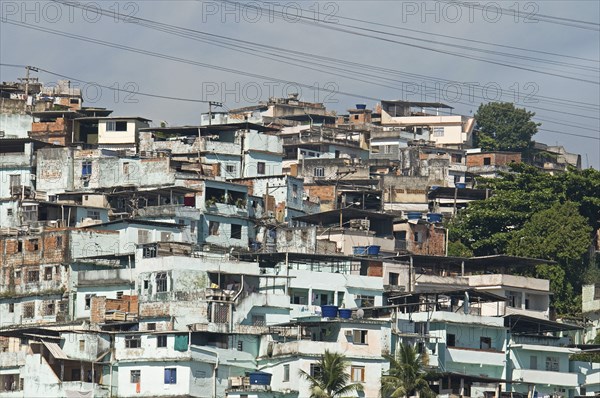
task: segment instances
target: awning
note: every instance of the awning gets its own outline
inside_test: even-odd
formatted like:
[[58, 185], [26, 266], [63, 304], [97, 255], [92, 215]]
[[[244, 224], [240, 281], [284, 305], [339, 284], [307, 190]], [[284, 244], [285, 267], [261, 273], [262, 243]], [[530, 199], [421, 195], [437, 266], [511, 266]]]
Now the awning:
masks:
[[64, 352], [57, 343], [42, 341], [43, 345], [48, 349], [53, 357], [57, 359], [66, 359], [66, 360], [70, 359]]

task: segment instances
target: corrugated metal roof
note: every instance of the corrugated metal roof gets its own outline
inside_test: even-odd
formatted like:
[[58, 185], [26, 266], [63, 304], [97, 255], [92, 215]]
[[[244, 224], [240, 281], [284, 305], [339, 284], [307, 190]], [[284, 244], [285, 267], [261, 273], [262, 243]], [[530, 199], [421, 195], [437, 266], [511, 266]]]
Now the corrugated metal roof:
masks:
[[57, 343], [42, 341], [43, 345], [48, 349], [54, 358], [59, 359], [69, 359], [69, 358], [60, 347]]

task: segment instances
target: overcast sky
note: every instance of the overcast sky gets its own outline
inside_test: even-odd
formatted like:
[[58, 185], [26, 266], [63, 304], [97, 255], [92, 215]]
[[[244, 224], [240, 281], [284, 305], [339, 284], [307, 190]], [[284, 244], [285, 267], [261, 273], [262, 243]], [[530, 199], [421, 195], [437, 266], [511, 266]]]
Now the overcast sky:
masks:
[[[96, 85], [78, 83], [84, 90], [84, 105], [107, 107], [117, 115], [138, 115], [152, 119], [155, 126], [164, 120], [170, 125], [198, 124], [200, 113], [208, 111], [206, 103], [147, 97], [140, 93], [187, 99], [223, 102], [227, 110], [299, 91], [303, 100], [325, 102], [328, 108], [340, 113], [360, 102], [372, 108], [379, 98], [445, 102], [455, 108], [453, 112], [468, 115], [475, 113], [481, 102], [499, 100], [515, 102], [534, 112], [542, 127], [534, 139], [552, 145], [558, 144], [582, 155], [583, 166], [600, 167], [600, 62], [600, 1], [511, 1], [489, 2], [311, 1], [243, 2], [239, 4], [217, 1], [116, 1], [82, 2], [86, 9], [46, 1], [1, 1], [0, 58], [1, 64], [30, 65]], [[0, 65], [0, 81], [12, 81], [24, 75], [24, 69]], [[60, 77], [41, 71], [33, 75], [46, 83], [56, 82]], [[139, 23], [121, 20], [129, 15], [151, 21]], [[127, 89], [140, 94], [117, 93], [105, 87]], [[84, 36], [86, 42], [54, 33]], [[224, 38], [235, 39], [225, 46], [215, 42]], [[97, 14], [97, 7], [102, 7], [114, 15]]]

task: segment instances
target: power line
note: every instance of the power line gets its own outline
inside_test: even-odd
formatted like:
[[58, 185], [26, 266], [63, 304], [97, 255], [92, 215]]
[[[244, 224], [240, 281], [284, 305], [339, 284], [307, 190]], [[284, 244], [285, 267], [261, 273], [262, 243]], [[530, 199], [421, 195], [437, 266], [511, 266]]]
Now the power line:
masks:
[[[235, 47], [237, 51], [256, 56], [258, 52], [272, 56], [271, 60], [321, 72], [322, 67], [332, 68], [361, 76], [365, 75], [352, 70], [334, 67], [320, 63], [313, 62], [319, 69], [310, 68], [306, 67], [307, 60], [303, 57], [310, 57], [321, 61], [339, 63], [355, 68], [359, 67], [371, 70], [418, 77], [435, 81], [444, 81], [453, 84], [460, 84], [448, 80], [421, 75], [407, 73], [374, 66], [361, 64], [313, 54], [309, 53], [291, 50], [228, 37], [175, 26], [142, 18], [116, 15], [122, 19], [129, 22], [135, 21], [139, 25], [144, 26], [150, 29], [157, 30], [224, 48], [232, 49], [231, 46]], [[584, 108], [594, 111], [598, 111], [598, 105], [586, 103], [536, 95], [536, 98], [553, 100], [557, 100], [563, 106], [575, 106], [579, 109]], [[277, 53], [266, 52], [263, 48], [272, 49], [276, 51], [302, 55], [301, 65], [283, 61], [282, 58], [295, 60]], [[114, 15], [111, 11], [100, 9], [96, 11], [104, 15]], [[381, 77], [371, 75], [371, 79], [386, 80]], [[414, 84], [412, 82], [392, 80], [404, 84]], [[366, 83], [380, 85], [370, 81], [355, 79]], [[198, 34], [202, 36], [209, 36], [210, 40], [199, 38]], [[248, 46], [255, 46], [254, 51], [248, 51]], [[547, 110], [544, 108], [529, 106], [533, 109]], [[72, 6], [83, 7], [75, 3], [68, 3]], [[341, 77], [348, 78], [344, 75], [333, 74]], [[384, 81], [384, 87], [388, 87], [387, 81]], [[585, 117], [584, 115], [572, 114], [570, 115]], [[488, 100], [480, 96], [474, 96], [484, 100]], [[461, 83], [469, 88], [468, 83]]]
[[[93, 43], [121, 49], [129, 51], [171, 60], [177, 62], [186, 63], [198, 66], [216, 69], [232, 73], [240, 74], [261, 79], [268, 81], [270, 80], [285, 83], [289, 83], [288, 81], [281, 79], [275, 79], [271, 77], [250, 73], [229, 68], [225, 68], [184, 59], [153, 52], [147, 51], [113, 43], [93, 39], [78, 35], [70, 34], [46, 28], [39, 27], [13, 21], [5, 21], [5, 22], [17, 25], [26, 25], [25, 27], [46, 32]], [[369, 97], [361, 95], [338, 91], [336, 93], [357, 98], [379, 101], [378, 98]], [[308, 88], [314, 91], [314, 86], [300, 83], [294, 83], [299, 86]], [[561, 112], [567, 114], [584, 117], [593, 118], [589, 116], [573, 114], [568, 112]]]
[[[338, 27], [341, 26], [362, 31], [373, 33], [406, 38], [406, 36], [400, 35], [378, 30], [363, 28], [345, 24], [338, 23], [334, 25], [325, 24], [313, 20], [305, 16], [298, 15], [300, 22], [330, 30], [341, 32], [386, 42], [434, 52], [483, 62], [506, 67], [552, 76], [599, 85], [599, 81], [590, 80], [586, 77], [578, 77], [540, 70], [532, 67], [506, 63], [486, 58], [475, 57], [475, 56], [443, 50], [416, 44], [404, 42], [371, 34], [361, 33], [347, 29]], [[260, 7], [254, 6], [262, 11], [260, 12], [270, 12], [280, 18], [285, 18], [282, 12], [266, 10]], [[490, 52], [488, 51], [464, 46], [453, 45], [452, 46], [473, 51], [477, 51]], [[234, 1], [224, 0], [220, 1], [231, 4], [239, 5], [241, 4]], [[413, 40], [423, 41], [423, 39], [411, 38]]]
[[[139, 92], [111, 87], [77, 78], [54, 72], [48, 70], [40, 67], [35, 67], [41, 71], [56, 76], [83, 83], [93, 85], [111, 90], [144, 96], [162, 99], [182, 101], [190, 102], [211, 103], [212, 101], [201, 100], [177, 97], [166, 96]], [[600, 140], [600, 137], [593, 137], [579, 134], [563, 132], [544, 128], [541, 128], [537, 131], [544, 131], [564, 135], [591, 139], [596, 140]], [[22, 68], [27, 66], [24, 65], [12, 64], [4, 63], [0, 63], [0, 66]], [[226, 110], [230, 109], [224, 105], [223, 106]], [[562, 123], [550, 122], [560, 124]]]

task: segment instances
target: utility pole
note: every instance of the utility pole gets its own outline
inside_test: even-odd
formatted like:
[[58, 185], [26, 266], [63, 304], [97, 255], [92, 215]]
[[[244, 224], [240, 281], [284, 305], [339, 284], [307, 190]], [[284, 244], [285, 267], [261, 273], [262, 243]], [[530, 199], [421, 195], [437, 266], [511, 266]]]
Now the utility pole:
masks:
[[29, 94], [29, 84], [31, 79], [30, 76], [30, 71], [39, 72], [38, 68], [30, 66], [26, 66], [26, 76], [24, 80], [25, 80], [25, 109], [27, 109], [27, 102]]
[[223, 105], [222, 103], [213, 101], [210, 101], [208, 102], [209, 106], [209, 125], [213, 124], [212, 123], [212, 106], [222, 107]]

